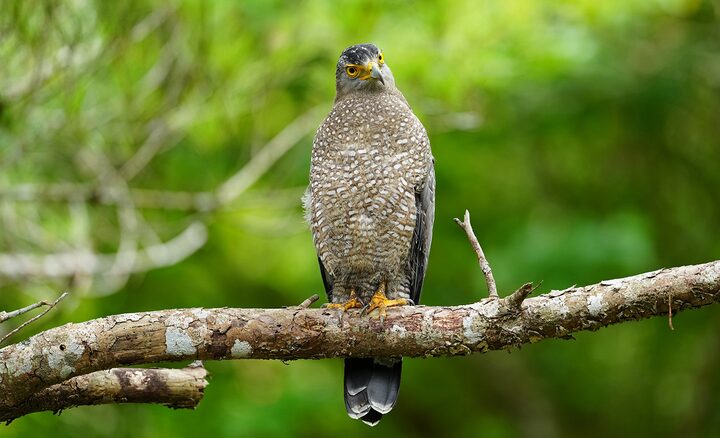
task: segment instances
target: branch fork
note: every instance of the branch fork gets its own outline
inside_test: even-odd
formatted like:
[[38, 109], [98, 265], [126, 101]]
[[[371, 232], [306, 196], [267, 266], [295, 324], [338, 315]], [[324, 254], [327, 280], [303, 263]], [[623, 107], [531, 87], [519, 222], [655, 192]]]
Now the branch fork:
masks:
[[8, 320], [35, 309], [42, 306], [49, 306], [43, 312], [27, 321], [22, 324], [8, 333], [0, 339], [0, 345], [2, 343], [13, 335], [21, 330], [28, 325], [39, 319], [45, 315], [51, 310], [62, 300], [68, 295], [68, 292], [64, 292], [53, 302], [49, 303], [45, 301], [41, 301], [30, 305], [21, 309], [9, 312], [0, 312], [0, 324]]
[[455, 223], [464, 230], [478, 260], [478, 263], [485, 278], [489, 294], [489, 298], [493, 300], [497, 298], [501, 300], [501, 308], [505, 311], [502, 313], [514, 313], [520, 311], [523, 302], [539, 285], [534, 288], [532, 283], [526, 283], [510, 295], [501, 299], [499, 298], [496, 283], [490, 265], [474, 232], [471, 224], [469, 211], [465, 210], [464, 217], [462, 221], [458, 218], [454, 218]]

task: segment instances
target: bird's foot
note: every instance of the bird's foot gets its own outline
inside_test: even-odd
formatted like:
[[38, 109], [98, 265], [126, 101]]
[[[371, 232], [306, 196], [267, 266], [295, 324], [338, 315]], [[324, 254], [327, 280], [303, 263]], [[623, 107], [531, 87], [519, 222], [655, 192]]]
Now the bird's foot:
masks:
[[322, 306], [329, 309], [339, 309], [345, 312], [353, 308], [362, 308], [364, 305], [358, 298], [354, 290], [351, 290], [349, 300], [344, 303], [327, 303]]
[[395, 299], [389, 299], [385, 294], [386, 285], [384, 281], [372, 297], [367, 307], [367, 312], [369, 313], [376, 309], [378, 310], [381, 322], [383, 322], [386, 316], [387, 308], [390, 307], [405, 305], [413, 305], [414, 303], [412, 300], [403, 298]]

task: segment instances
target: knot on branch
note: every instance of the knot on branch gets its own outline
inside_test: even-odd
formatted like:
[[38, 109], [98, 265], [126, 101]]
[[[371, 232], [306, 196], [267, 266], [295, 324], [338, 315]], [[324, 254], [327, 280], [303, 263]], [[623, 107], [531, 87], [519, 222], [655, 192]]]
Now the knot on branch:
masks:
[[521, 310], [523, 301], [537, 288], [531, 283], [525, 283], [519, 288], [507, 297], [501, 298], [496, 298], [500, 300], [500, 307], [499, 314], [503, 316], [508, 315], [517, 315]]

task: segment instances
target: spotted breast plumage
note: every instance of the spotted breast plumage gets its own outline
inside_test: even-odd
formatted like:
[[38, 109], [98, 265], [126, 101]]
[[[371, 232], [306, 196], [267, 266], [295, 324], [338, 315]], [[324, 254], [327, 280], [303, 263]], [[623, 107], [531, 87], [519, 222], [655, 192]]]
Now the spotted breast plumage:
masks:
[[[333, 108], [318, 130], [313, 145], [309, 186], [304, 201], [330, 307], [346, 310], [357, 307], [371, 313], [376, 309], [383, 315], [389, 306], [418, 303], [428, 260], [434, 214], [435, 181], [432, 156], [426, 131], [398, 89], [382, 52], [373, 44], [361, 44], [346, 49], [341, 55], [336, 67], [336, 96]], [[350, 358], [345, 360], [344, 396], [348, 414], [374, 426], [395, 404], [400, 384], [401, 359]]]

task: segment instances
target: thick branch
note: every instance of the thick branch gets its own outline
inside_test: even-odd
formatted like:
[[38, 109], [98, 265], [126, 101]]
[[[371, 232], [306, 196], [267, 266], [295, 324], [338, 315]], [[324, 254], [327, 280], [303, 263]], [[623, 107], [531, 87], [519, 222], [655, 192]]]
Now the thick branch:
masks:
[[[409, 306], [389, 309], [383, 323], [376, 314], [364, 315], [354, 310], [342, 315], [335, 310], [294, 307], [282, 309], [181, 309], [110, 316], [77, 324], [69, 324], [43, 332], [22, 343], [11, 345], [0, 350], [0, 413], [20, 404], [35, 392], [74, 376], [123, 365], [194, 359], [254, 358], [283, 360], [337, 357], [447, 356], [506, 349], [546, 338], [563, 337], [580, 330], [594, 330], [610, 324], [667, 314], [669, 299], [675, 312], [720, 301], [720, 260], [706, 264], [666, 269], [583, 287], [575, 287], [523, 300], [518, 307], [505, 300], [488, 299], [469, 305], [449, 307]], [[524, 295], [530, 289], [524, 288], [517, 294]]]
[[198, 362], [182, 369], [149, 369], [115, 368], [75, 377], [35, 393], [22, 403], [11, 408], [0, 410], [0, 422], [8, 422], [30, 413], [46, 411], [58, 411], [78, 406], [125, 403], [149, 403], [160, 404], [173, 408], [195, 408], [202, 399], [207, 382], [207, 371]]

